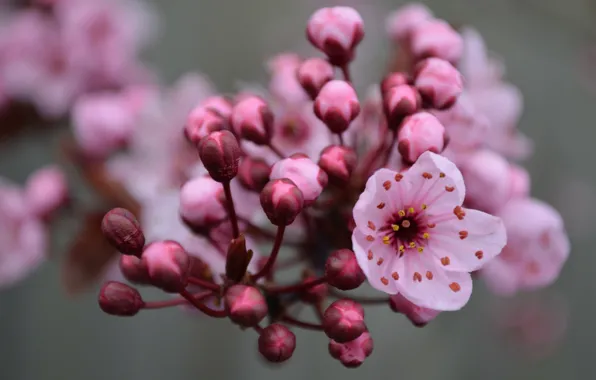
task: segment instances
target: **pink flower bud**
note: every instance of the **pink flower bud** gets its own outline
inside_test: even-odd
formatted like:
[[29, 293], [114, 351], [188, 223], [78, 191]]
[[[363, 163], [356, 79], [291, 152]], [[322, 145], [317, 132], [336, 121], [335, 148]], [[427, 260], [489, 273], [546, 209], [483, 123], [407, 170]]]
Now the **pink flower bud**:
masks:
[[264, 358], [270, 362], [279, 363], [286, 361], [292, 356], [296, 346], [296, 338], [294, 333], [285, 326], [277, 323], [274, 323], [263, 329], [258, 340], [259, 351]]
[[[322, 301], [327, 297], [328, 293], [328, 287], [326, 283], [322, 283], [314, 286], [311, 286], [300, 294], [301, 298], [304, 302], [313, 304], [317, 304]], [[306, 284], [313, 281], [317, 279], [316, 277], [312, 276], [307, 276], [302, 282]]]
[[297, 76], [299, 82], [313, 100], [316, 98], [323, 86], [334, 78], [334, 69], [329, 62], [320, 58], [312, 58], [303, 62], [298, 69]]
[[386, 22], [386, 29], [387, 33], [392, 40], [402, 43], [408, 40], [413, 29], [420, 23], [429, 20], [433, 18], [431, 11], [424, 5], [420, 3], [413, 3], [401, 7], [389, 15]]
[[354, 252], [348, 249], [340, 249], [331, 253], [327, 259], [325, 266], [325, 276], [326, 274], [328, 284], [340, 290], [350, 290], [358, 288], [364, 281], [366, 277], [358, 263]]
[[384, 77], [380, 84], [381, 88], [381, 94], [384, 94], [390, 90], [391, 88], [403, 85], [406, 85], [410, 83], [410, 79], [407, 74], [400, 72], [394, 72], [396, 73], [391, 73]]
[[529, 174], [526, 169], [514, 164], [509, 164], [510, 192], [510, 198], [519, 198], [528, 197], [530, 192], [531, 182]]
[[231, 117], [232, 109], [232, 105], [231, 101], [227, 98], [223, 96], [211, 96], [201, 102], [201, 105], [205, 108], [215, 111], [220, 115], [227, 121]]
[[426, 308], [416, 305], [408, 300], [400, 294], [392, 295], [389, 300], [391, 309], [395, 312], [404, 314], [416, 327], [424, 327], [429, 322], [433, 320], [441, 312], [436, 310]]
[[306, 33], [309, 40], [313, 45], [327, 55], [331, 63], [336, 66], [341, 66], [346, 64], [353, 60], [354, 56], [354, 50], [357, 45], [364, 37], [364, 24], [362, 19], [358, 12], [352, 8], [339, 6], [319, 9], [312, 15], [308, 21]]
[[395, 131], [406, 116], [416, 113], [421, 107], [422, 103], [420, 95], [416, 88], [408, 85], [400, 85], [393, 87], [384, 93], [383, 101], [384, 103], [384, 110], [389, 122], [389, 128]]
[[178, 292], [182, 290], [187, 286], [190, 267], [190, 260], [188, 255], [184, 249], [179, 243], [172, 241], [159, 241], [151, 244], [147, 246], [142, 255], [143, 263], [147, 266], [150, 279], [153, 285], [167, 292]]
[[230, 131], [222, 131], [214, 132], [202, 139], [199, 147], [199, 154], [202, 162], [212, 178], [218, 182], [227, 182], [234, 178], [237, 174], [240, 155], [240, 148], [236, 138]]
[[199, 144], [201, 140], [211, 133], [225, 129], [226, 123], [225, 118], [213, 109], [200, 105], [193, 109], [188, 116], [184, 131], [186, 138], [194, 144]]
[[437, 58], [429, 58], [419, 63], [416, 68], [415, 81], [415, 86], [419, 91], [424, 100], [436, 108], [440, 110], [446, 109], [452, 106], [456, 102], [458, 97], [463, 91], [463, 82], [462, 77], [458, 70], [447, 61]]
[[341, 362], [346, 368], [356, 368], [360, 366], [368, 356], [372, 355], [373, 347], [373, 341], [368, 331], [364, 331], [358, 338], [346, 343], [339, 343], [335, 340], [331, 340], [328, 347], [330, 355]]
[[191, 180], [185, 183], [180, 190], [180, 214], [184, 222], [194, 231], [200, 231], [207, 230], [222, 221], [227, 217], [227, 213], [222, 203], [218, 201], [220, 194], [224, 192], [221, 185], [208, 176], [202, 176]]
[[427, 112], [419, 112], [405, 119], [399, 129], [398, 134], [398, 149], [404, 160], [411, 164], [415, 162], [422, 153], [429, 151], [439, 154], [443, 151], [445, 144], [445, 128], [434, 115]]
[[238, 178], [241, 184], [246, 188], [250, 190], [260, 192], [265, 186], [270, 179], [271, 167], [267, 162], [262, 159], [258, 158], [244, 157], [240, 163], [239, 167]]
[[325, 334], [330, 338], [340, 343], [344, 343], [352, 341], [360, 336], [366, 329], [364, 321], [364, 310], [360, 304], [348, 299], [341, 299], [332, 303], [325, 311], [323, 321], [323, 326]]
[[298, 188], [302, 193], [305, 205], [311, 204], [317, 199], [324, 189], [328, 182], [328, 178], [325, 172], [316, 164], [306, 156], [302, 154], [295, 154], [290, 157], [279, 161], [273, 165], [270, 175], [271, 179], [279, 179], [286, 178], [291, 180]]
[[33, 215], [40, 218], [46, 218], [50, 216], [60, 207], [64, 205], [68, 199], [68, 187], [66, 177], [62, 170], [56, 166], [48, 166], [33, 173], [27, 180], [25, 187], [25, 195], [28, 208]]
[[260, 195], [260, 203], [265, 213], [272, 224], [279, 226], [286, 226], [292, 224], [298, 214], [302, 211], [304, 203], [303, 194], [293, 181], [283, 177], [282, 179], [272, 180], [266, 185]]
[[107, 314], [118, 316], [133, 316], [137, 314], [143, 306], [144, 303], [140, 294], [137, 290], [125, 284], [118, 282], [111, 281], [104, 284], [101, 289], [99, 295], [98, 300], [100, 308]]
[[274, 119], [273, 114], [264, 100], [256, 96], [247, 96], [238, 102], [234, 107], [232, 111], [231, 120], [232, 126], [237, 135], [247, 140], [259, 145], [265, 145], [269, 143], [271, 139]]
[[357, 117], [360, 112], [360, 105], [355, 91], [349, 83], [341, 80], [332, 80], [323, 86], [314, 103], [314, 111], [317, 117], [324, 122], [333, 133], [341, 133], [345, 131], [353, 120]]
[[150, 284], [151, 281], [149, 275], [148, 269], [145, 263], [139, 257], [127, 255], [121, 255], [119, 263], [120, 270], [123, 276], [129, 281], [133, 283], [141, 285], [145, 285]]
[[102, 232], [110, 244], [120, 252], [126, 255], [140, 256], [143, 250], [145, 243], [145, 237], [141, 228], [140, 224], [134, 215], [129, 211], [123, 208], [115, 208], [106, 213], [101, 224]]
[[226, 310], [230, 319], [235, 323], [243, 327], [251, 327], [256, 326], [259, 322], [265, 318], [268, 312], [268, 308], [265, 299], [259, 290], [255, 287], [243, 285], [234, 285], [227, 290], [224, 298]]
[[357, 156], [354, 150], [346, 146], [332, 145], [324, 149], [321, 154], [318, 164], [327, 174], [330, 181], [338, 185], [345, 185], [350, 179], [350, 177], [357, 164]]
[[424, 21], [419, 23], [412, 29], [410, 37], [410, 50], [417, 59], [422, 59], [432, 57], [440, 58], [455, 64], [458, 62], [463, 52], [463, 41], [460, 35], [446, 22], [442, 20], [433, 19]]

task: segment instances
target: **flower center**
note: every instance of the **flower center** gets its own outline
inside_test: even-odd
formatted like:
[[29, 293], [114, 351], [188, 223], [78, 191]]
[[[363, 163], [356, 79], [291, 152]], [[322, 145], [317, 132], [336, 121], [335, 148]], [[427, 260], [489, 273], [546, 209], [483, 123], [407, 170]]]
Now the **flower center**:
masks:
[[425, 222], [424, 213], [416, 211], [413, 207], [404, 210], [400, 210], [389, 218], [388, 222], [380, 231], [384, 234], [383, 239], [384, 244], [390, 245], [396, 249], [401, 257], [407, 250], [415, 249], [422, 254], [425, 245], [424, 241], [429, 238], [429, 233], [426, 231], [428, 226]]
[[296, 118], [287, 118], [282, 124], [281, 131], [281, 135], [285, 140], [290, 140], [294, 143], [298, 143], [306, 141], [308, 137], [309, 133], [307, 125], [300, 120]]

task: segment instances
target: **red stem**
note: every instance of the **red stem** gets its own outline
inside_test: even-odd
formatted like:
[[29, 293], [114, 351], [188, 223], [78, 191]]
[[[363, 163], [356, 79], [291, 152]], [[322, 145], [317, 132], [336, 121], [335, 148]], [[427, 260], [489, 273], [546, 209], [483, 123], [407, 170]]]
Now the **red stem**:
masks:
[[272, 249], [271, 253], [266, 263], [261, 270], [252, 277], [253, 281], [256, 281], [262, 277], [269, 275], [270, 272], [274, 265], [280, 250], [286, 226], [282, 225], [278, 227], [277, 232], [275, 238], [274, 245]]
[[321, 324], [317, 324], [309, 322], [301, 321], [292, 317], [286, 315], [281, 319], [285, 322], [291, 325], [307, 329], [321, 331], [323, 330], [323, 326]]
[[184, 289], [185, 290], [180, 291], [180, 295], [183, 297], [200, 311], [209, 316], [216, 318], [224, 318], [227, 316], [225, 311], [221, 310], [214, 310], [210, 308], [204, 304], [196, 300], [191, 293]]
[[304, 291], [318, 285], [326, 282], [327, 279], [324, 275], [323, 277], [305, 282], [289, 285], [284, 286], [268, 287], [265, 288], [265, 291], [270, 294], [291, 293], [299, 292]]
[[[143, 309], [158, 309], [187, 304], [189, 302], [184, 298], [169, 299], [171, 300], [159, 301], [147, 302], [143, 304]], [[214, 294], [212, 290], [207, 290], [209, 291], [205, 291], [192, 294], [192, 296], [196, 301], [200, 301]]]
[[339, 139], [339, 142], [341, 146], [345, 146], [343, 135], [343, 133], [339, 133], [338, 135]]
[[340, 66], [340, 68], [341, 70], [345, 80], [346, 81], [351, 84], [352, 81], [349, 68], [347, 64]]
[[189, 283], [195, 285], [199, 286], [203, 288], [208, 289], [212, 291], [218, 291], [220, 290], [220, 286], [212, 282], [204, 280], [194, 277], [189, 277], [188, 280]]
[[226, 199], [226, 204], [227, 206], [231, 224], [232, 224], [233, 234], [234, 239], [238, 238], [240, 233], [239, 231], [238, 220], [235, 209], [229, 181], [222, 183]]

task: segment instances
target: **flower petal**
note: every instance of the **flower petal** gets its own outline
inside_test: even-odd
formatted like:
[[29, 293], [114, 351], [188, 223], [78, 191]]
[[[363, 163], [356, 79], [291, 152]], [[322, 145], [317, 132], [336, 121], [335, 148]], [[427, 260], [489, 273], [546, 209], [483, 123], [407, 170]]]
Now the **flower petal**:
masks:
[[357, 228], [353, 231], [352, 240], [353, 249], [359, 265], [365, 274], [371, 286], [376, 289], [389, 294], [394, 294], [398, 293], [396, 281], [390, 276], [398, 260], [397, 255], [389, 246], [383, 244], [379, 238], [371, 241], [370, 238]]

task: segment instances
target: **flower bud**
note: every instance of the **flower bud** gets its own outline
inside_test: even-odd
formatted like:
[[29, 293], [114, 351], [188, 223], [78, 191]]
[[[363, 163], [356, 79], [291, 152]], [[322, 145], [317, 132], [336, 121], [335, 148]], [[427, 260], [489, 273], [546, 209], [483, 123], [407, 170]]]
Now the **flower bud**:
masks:
[[449, 108], [456, 102], [458, 97], [463, 91], [463, 80], [461, 75], [457, 69], [448, 62], [444, 60], [436, 58], [429, 58], [419, 63], [416, 68], [415, 81], [415, 85], [423, 98], [427, 102], [435, 108], [441, 110]]
[[260, 203], [265, 213], [272, 224], [279, 226], [286, 226], [292, 224], [297, 216], [302, 211], [304, 204], [304, 198], [302, 193], [292, 180], [285, 178], [272, 180], [266, 185], [260, 195]]
[[231, 115], [232, 111], [232, 105], [231, 101], [227, 98], [223, 96], [211, 96], [200, 103], [205, 108], [210, 109], [214, 111], [224, 118], [224, 120], [228, 121]]
[[436, 310], [421, 307], [411, 302], [400, 294], [397, 294], [390, 297], [389, 301], [391, 309], [395, 312], [404, 314], [416, 327], [424, 327], [429, 322], [433, 320], [441, 312]]
[[226, 121], [223, 116], [213, 109], [200, 105], [192, 110], [189, 115], [185, 126], [184, 133], [187, 139], [196, 145], [200, 144], [201, 140], [211, 133], [225, 129]]
[[408, 85], [401, 85], [393, 87], [384, 93], [383, 100], [384, 110], [389, 123], [389, 129], [396, 130], [405, 117], [416, 113], [421, 107], [422, 103], [420, 95], [416, 88]]
[[243, 285], [235, 285], [227, 289], [224, 299], [226, 310], [230, 319], [235, 323], [243, 327], [251, 327], [255, 326], [266, 317], [268, 310], [265, 299], [259, 290], [255, 287]]
[[455, 64], [459, 61], [463, 52], [463, 40], [459, 34], [446, 21], [435, 19], [430, 19], [419, 23], [412, 29], [410, 37], [410, 49], [412, 53], [418, 60], [431, 57], [440, 58]]
[[225, 274], [227, 279], [235, 283], [242, 281], [245, 275], [253, 255], [252, 250], [247, 250], [244, 235], [241, 235], [237, 238], [232, 240], [228, 248], [226, 259]]
[[[327, 297], [328, 293], [328, 287], [326, 283], [322, 283], [317, 285], [311, 286], [305, 290], [301, 292], [300, 296], [303, 301], [307, 303], [316, 304], [322, 301]], [[307, 276], [302, 282], [305, 284], [316, 280], [317, 278], [313, 276]]]
[[358, 288], [364, 281], [366, 277], [358, 263], [354, 252], [348, 249], [340, 249], [331, 253], [327, 259], [325, 266], [325, 274], [327, 278], [327, 283], [336, 288], [342, 290], [350, 290]]
[[384, 77], [380, 84], [381, 90], [381, 94], [384, 94], [390, 90], [391, 88], [403, 85], [406, 85], [410, 83], [410, 79], [407, 74], [400, 72], [394, 72], [396, 73], [391, 73]]
[[25, 195], [28, 208], [33, 215], [40, 218], [46, 218], [50, 216], [60, 207], [64, 205], [68, 199], [68, 186], [65, 174], [58, 166], [48, 166], [34, 172], [27, 180], [25, 187]]
[[320, 58], [312, 58], [303, 62], [300, 66], [297, 72], [297, 77], [300, 84], [313, 100], [316, 98], [323, 86], [334, 78], [334, 69], [329, 62]]
[[238, 178], [240, 183], [246, 188], [250, 190], [260, 192], [265, 186], [270, 179], [271, 167], [264, 159], [248, 157], [249, 156], [243, 158], [239, 165]]
[[330, 63], [336, 66], [343, 66], [353, 60], [354, 56], [354, 50], [357, 45], [364, 38], [364, 24], [362, 19], [358, 12], [352, 8], [339, 6], [337, 7], [321, 8], [314, 13], [308, 21], [306, 33], [310, 43], [328, 56]]
[[257, 96], [247, 96], [238, 102], [234, 107], [232, 111], [231, 120], [232, 126], [236, 134], [242, 138], [259, 145], [268, 145], [271, 139], [274, 119], [273, 114], [265, 101]]
[[151, 283], [147, 266], [139, 257], [128, 255], [121, 255], [120, 257], [119, 264], [120, 270], [123, 276], [129, 281], [135, 284], [146, 285]]
[[118, 316], [133, 316], [137, 314], [143, 306], [144, 303], [140, 294], [137, 290], [123, 283], [111, 281], [104, 284], [101, 289], [99, 295], [98, 300], [100, 308], [107, 314]]
[[316, 164], [303, 154], [295, 154], [290, 157], [279, 161], [273, 165], [271, 172], [271, 179], [278, 179], [287, 178], [294, 182], [294, 183], [302, 193], [305, 205], [311, 204], [317, 199], [324, 189], [328, 182], [327, 174]]
[[190, 260], [188, 255], [184, 249], [179, 243], [172, 241], [159, 241], [151, 244], [147, 246], [142, 255], [143, 263], [147, 266], [150, 279], [153, 285], [167, 292], [179, 292], [187, 286], [190, 267]]
[[115, 208], [106, 213], [102, 221], [101, 226], [103, 234], [111, 245], [123, 254], [130, 255], [140, 256], [143, 250], [145, 243], [145, 237], [142, 231], [140, 224], [134, 215], [129, 211], [123, 208]]
[[344, 343], [352, 341], [360, 336], [366, 329], [364, 321], [364, 310], [360, 304], [348, 299], [341, 299], [332, 303], [325, 311], [323, 321], [323, 326], [325, 334], [330, 338], [340, 343]]
[[333, 145], [326, 147], [322, 152], [318, 164], [327, 174], [330, 181], [338, 185], [344, 185], [349, 182], [351, 175], [357, 164], [357, 156], [353, 149], [345, 146]]
[[204, 231], [209, 229], [221, 222], [227, 217], [227, 213], [222, 203], [218, 201], [219, 197], [223, 192], [222, 186], [211, 178], [207, 176], [202, 176], [193, 179], [185, 183], [180, 190], [180, 214], [183, 221], [194, 231]]
[[343, 133], [349, 126], [352, 121], [357, 117], [360, 112], [360, 105], [356, 93], [350, 84], [341, 80], [332, 80], [323, 86], [314, 103], [314, 111], [317, 117], [326, 124], [331, 131], [338, 134]]
[[425, 5], [418, 3], [413, 3], [401, 7], [389, 15], [386, 24], [386, 29], [387, 33], [391, 39], [397, 42], [402, 43], [406, 42], [410, 37], [412, 30], [420, 23], [434, 18], [431, 12]]
[[427, 112], [420, 112], [406, 118], [403, 122], [399, 129], [397, 138], [398, 144], [398, 149], [404, 161], [411, 164], [415, 162], [422, 153], [429, 151], [439, 154], [443, 151], [445, 144], [445, 129], [435, 116]]
[[373, 341], [368, 331], [364, 331], [358, 338], [346, 343], [339, 343], [335, 340], [331, 340], [328, 347], [330, 355], [341, 362], [346, 368], [356, 368], [360, 366], [368, 356], [370, 356], [373, 350]]
[[530, 192], [531, 183], [529, 174], [526, 169], [514, 164], [509, 164], [510, 180], [510, 198], [519, 198], [528, 197]]
[[218, 182], [225, 182], [229, 181], [235, 177], [238, 171], [238, 166], [240, 155], [240, 148], [236, 138], [230, 131], [223, 131], [213, 132], [200, 141], [199, 154], [202, 162], [212, 178]]
[[296, 339], [295, 334], [282, 324], [275, 323], [264, 328], [259, 337], [258, 342], [259, 351], [264, 358], [270, 362], [279, 363], [286, 361], [292, 356], [296, 346]]

